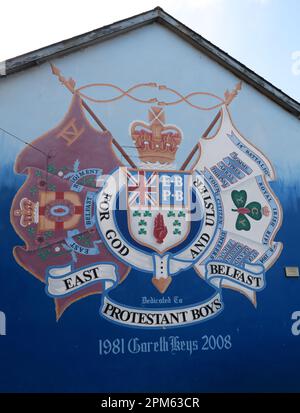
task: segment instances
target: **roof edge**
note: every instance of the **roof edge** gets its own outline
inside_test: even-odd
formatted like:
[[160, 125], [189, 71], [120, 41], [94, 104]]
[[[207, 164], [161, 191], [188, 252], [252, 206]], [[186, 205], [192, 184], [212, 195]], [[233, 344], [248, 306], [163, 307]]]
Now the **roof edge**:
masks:
[[230, 71], [242, 80], [249, 84], [282, 107], [286, 110], [300, 119], [300, 103], [288, 95], [268, 81], [213, 44], [166, 12], [160, 6], [153, 9], [133, 16], [68, 39], [7, 60], [5, 63], [6, 69], [5, 77], [9, 75], [43, 63], [53, 58], [73, 52], [82, 48], [108, 39], [133, 30], [151, 23], [157, 22], [171, 30], [212, 59]]
[[156, 8], [113, 23], [102, 27], [52, 44], [18, 56], [6, 60], [6, 71], [5, 76], [15, 73], [45, 62], [52, 58], [70, 53], [82, 48], [118, 35], [122, 34], [158, 20], [159, 12], [164, 11], [159, 7]]
[[161, 9], [160, 8], [158, 19], [162, 24], [178, 34], [204, 53], [209, 57], [217, 62], [230, 71], [242, 80], [246, 82], [288, 111], [300, 119], [300, 103], [291, 97], [267, 80], [246, 66], [200, 35]]

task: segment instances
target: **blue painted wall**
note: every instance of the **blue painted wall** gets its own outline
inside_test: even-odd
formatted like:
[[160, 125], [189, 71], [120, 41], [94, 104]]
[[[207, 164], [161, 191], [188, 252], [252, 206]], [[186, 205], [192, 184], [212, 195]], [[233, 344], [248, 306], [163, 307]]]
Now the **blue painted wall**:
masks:
[[[267, 287], [258, 294], [258, 304], [256, 310], [244, 296], [231, 290], [224, 290], [225, 311], [216, 318], [205, 323], [179, 329], [152, 331], [128, 329], [110, 323], [99, 316], [100, 296], [90, 296], [72, 305], [56, 323], [53, 302], [44, 292], [44, 286], [17, 264], [12, 255], [13, 246], [22, 244], [9, 222], [9, 209], [16, 192], [26, 177], [14, 174], [13, 165], [17, 154], [24, 148], [23, 144], [1, 131], [0, 185], [1, 189], [0, 214], [1, 251], [0, 266], [0, 310], [6, 314], [6, 336], [0, 336], [0, 391], [36, 392], [61, 391], [107, 392], [112, 391], [300, 391], [298, 368], [300, 358], [299, 347], [300, 337], [292, 334], [292, 313], [300, 309], [300, 279], [286, 279], [284, 272], [284, 266], [296, 266], [300, 264], [297, 243], [300, 225], [297, 215], [300, 199], [299, 171], [300, 121], [248, 85], [244, 83], [241, 92], [231, 105], [230, 110], [236, 127], [270, 159], [277, 173], [277, 181], [271, 184], [282, 205], [284, 214], [283, 226], [275, 238], [283, 243], [283, 251], [278, 261], [267, 273]], [[239, 79], [160, 25], [154, 24], [54, 60], [65, 76], [75, 78], [78, 86], [93, 82], [114, 83], [125, 89], [139, 82], [156, 82], [176, 89], [184, 94], [193, 91], [206, 91], [222, 96], [226, 89], [232, 89]], [[69, 106], [71, 97], [52, 74], [48, 63], [0, 80], [0, 127], [7, 130], [29, 142], [53, 127], [62, 119]], [[147, 120], [148, 105], [137, 103], [125, 97], [111, 104], [90, 104], [121, 145], [132, 145], [128, 130], [129, 122], [135, 120]], [[186, 341], [197, 342], [197, 349], [191, 353], [185, 351], [108, 355], [99, 355], [99, 340], [123, 339], [126, 345], [133, 337], [142, 342], [156, 341], [162, 336], [167, 340], [174, 336]], [[180, 127], [184, 133], [184, 139], [177, 156], [178, 167], [216, 112], [198, 111], [183, 103], [166, 109], [167, 121]], [[151, 285], [145, 284], [134, 270], [119, 291], [120, 298], [142, 290], [145, 296], [152, 294]], [[231, 348], [220, 350], [205, 349], [206, 336], [230, 335]], [[203, 281], [188, 272], [183, 284], [176, 285], [179, 291], [189, 285], [191, 293], [199, 286], [204, 299], [209, 288]], [[149, 89], [149, 97], [157, 96], [159, 100], [173, 99], [173, 95]], [[135, 150], [128, 148], [130, 155], [136, 156]], [[137, 96], [145, 97], [145, 92], [138, 92]]]

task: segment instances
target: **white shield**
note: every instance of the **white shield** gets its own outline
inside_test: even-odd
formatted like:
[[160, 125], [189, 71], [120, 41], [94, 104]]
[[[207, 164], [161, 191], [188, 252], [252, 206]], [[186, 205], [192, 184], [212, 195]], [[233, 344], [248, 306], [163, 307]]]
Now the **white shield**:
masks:
[[127, 212], [128, 226], [131, 236], [140, 244], [148, 247], [161, 254], [170, 249], [183, 242], [190, 232], [191, 178], [191, 174], [187, 172], [175, 171], [142, 170], [134, 169], [127, 169]]

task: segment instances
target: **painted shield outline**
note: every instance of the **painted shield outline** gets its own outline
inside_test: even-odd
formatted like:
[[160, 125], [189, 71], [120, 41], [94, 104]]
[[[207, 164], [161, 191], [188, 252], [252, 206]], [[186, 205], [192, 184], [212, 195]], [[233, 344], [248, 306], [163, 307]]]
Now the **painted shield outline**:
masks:
[[[163, 170], [153, 169], [144, 169], [126, 168], [126, 173], [127, 177], [126, 184], [126, 194], [127, 216], [128, 229], [131, 236], [138, 244], [148, 247], [160, 255], [182, 243], [186, 239], [190, 232], [191, 226], [191, 219], [190, 215], [191, 207], [192, 175], [190, 171]], [[181, 178], [183, 183], [183, 198], [182, 202], [181, 206], [179, 200], [177, 204], [172, 205], [165, 203], [162, 206], [161, 193], [163, 185], [161, 181], [163, 176], [172, 177], [176, 176]], [[159, 214], [163, 216], [163, 221], [162, 226], [167, 227], [167, 233], [160, 244], [154, 236], [155, 224], [155, 220]], [[139, 177], [136, 180], [136, 188], [130, 188], [132, 181], [132, 177]], [[131, 206], [136, 198], [140, 198], [141, 205]], [[170, 193], [170, 199], [174, 199], [175, 191]], [[172, 190], [176, 186], [172, 181]], [[145, 192], [139, 195], [141, 189]], [[150, 191], [146, 191], [147, 186]], [[154, 196], [156, 190], [156, 200]], [[132, 197], [132, 192], [135, 193]]]

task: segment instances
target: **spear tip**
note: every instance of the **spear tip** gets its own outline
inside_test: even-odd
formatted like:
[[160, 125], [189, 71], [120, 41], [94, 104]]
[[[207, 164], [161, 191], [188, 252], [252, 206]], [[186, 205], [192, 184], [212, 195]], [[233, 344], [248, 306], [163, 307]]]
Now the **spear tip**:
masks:
[[227, 89], [224, 94], [225, 100], [225, 102], [227, 105], [231, 103], [232, 100], [236, 97], [238, 93], [241, 89], [242, 85], [242, 81], [240, 80], [235, 86], [233, 90], [230, 93]]
[[60, 70], [52, 63], [50, 63], [51, 68], [52, 72], [55, 76], [59, 76], [60, 72]]
[[237, 90], [235, 91], [240, 91], [242, 87], [242, 81], [240, 80], [236, 85], [235, 89]]

